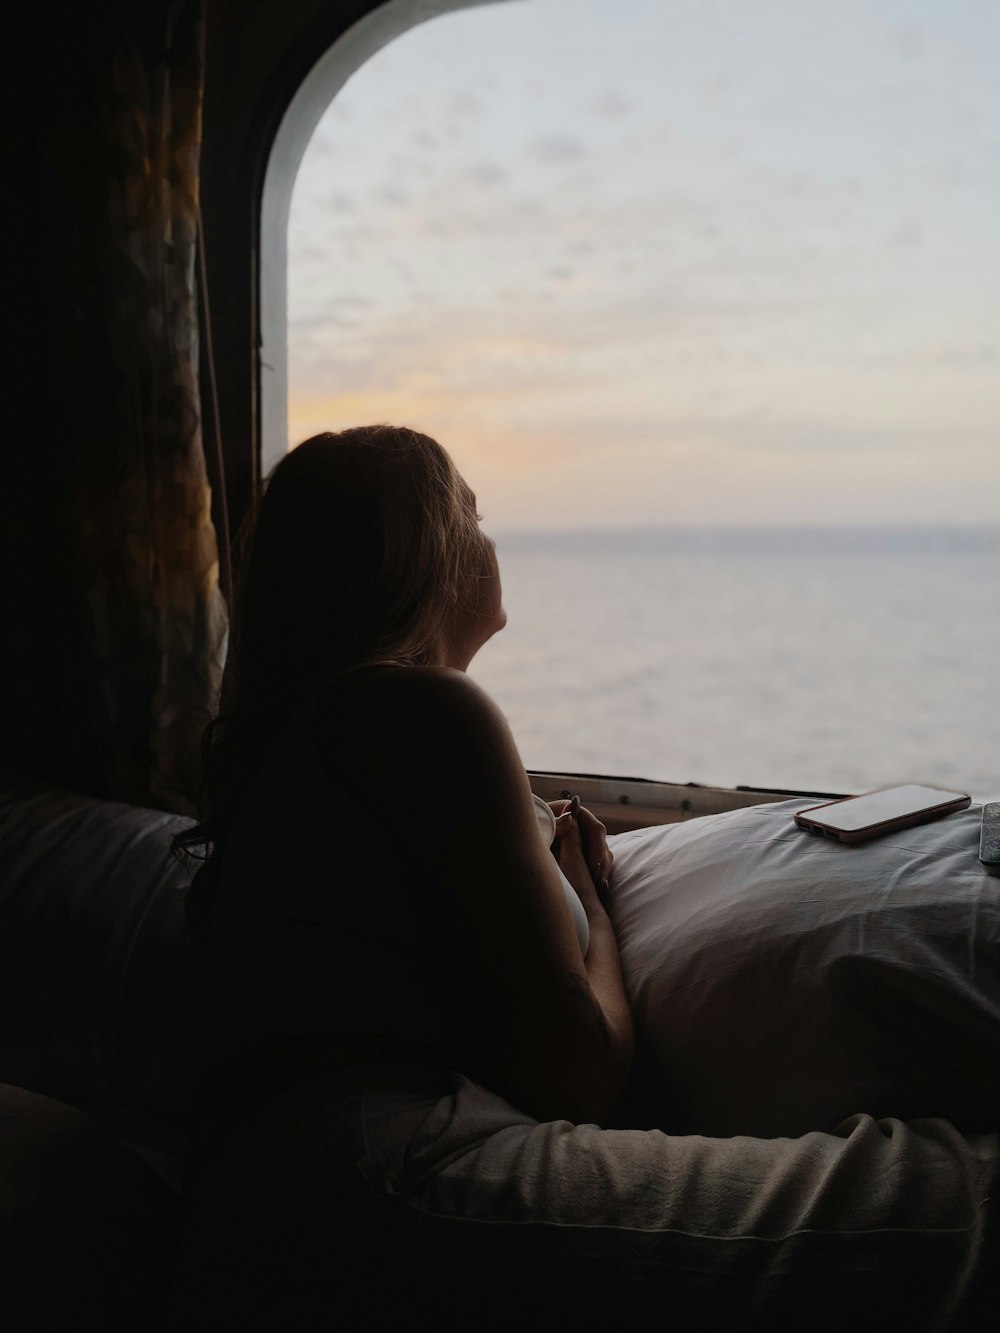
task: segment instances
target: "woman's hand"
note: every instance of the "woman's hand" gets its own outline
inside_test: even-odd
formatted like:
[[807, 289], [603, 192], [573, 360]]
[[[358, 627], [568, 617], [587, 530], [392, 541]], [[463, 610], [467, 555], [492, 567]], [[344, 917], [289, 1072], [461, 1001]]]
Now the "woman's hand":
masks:
[[[607, 828], [592, 812], [581, 806], [577, 807], [575, 820], [572, 815], [573, 800], [559, 800], [548, 803], [556, 816], [556, 831], [553, 852], [563, 871], [572, 879], [563, 861], [562, 844], [572, 830], [577, 830], [579, 851], [602, 906], [606, 908], [607, 898], [614, 858], [607, 842]], [[565, 849], [570, 852], [570, 843]], [[579, 892], [580, 887], [574, 883]]]
[[575, 890], [590, 923], [600, 919], [607, 921], [603, 877], [594, 874], [589, 865], [579, 823], [575, 821], [570, 813], [566, 812], [558, 819], [556, 827], [556, 839], [552, 847], [552, 853], [564, 877]]

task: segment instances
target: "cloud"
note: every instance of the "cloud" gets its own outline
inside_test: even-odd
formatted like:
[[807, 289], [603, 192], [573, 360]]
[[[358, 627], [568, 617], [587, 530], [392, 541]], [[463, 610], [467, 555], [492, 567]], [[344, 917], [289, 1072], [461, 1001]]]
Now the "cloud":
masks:
[[901, 221], [887, 237], [887, 243], [891, 248], [904, 251], [913, 250], [921, 247], [924, 240], [923, 230], [915, 219], [909, 218]]
[[296, 266], [300, 264], [311, 266], [321, 263], [325, 263], [329, 261], [330, 252], [328, 248], [314, 244], [306, 243], [297, 243], [294, 250]]
[[995, 365], [1000, 358], [996, 347], [990, 344], [968, 344], [941, 342], [923, 344], [917, 348], [907, 360], [909, 364], [919, 367], [940, 367], [963, 370], [978, 370]]
[[[769, 454], [810, 458], [826, 455], [833, 465], [847, 453], [866, 460], [904, 458], [909, 466], [915, 466], [921, 459], [936, 466], [940, 460], [942, 439], [940, 427], [932, 423], [924, 426], [913, 421], [875, 422], [851, 416], [833, 416], [833, 408], [826, 416], [807, 411], [790, 414], [784, 419], [754, 419], [754, 414], [701, 424], [717, 441], [738, 452], [757, 454], [762, 460]], [[954, 444], [955, 449], [987, 447], [994, 441], [990, 432], [964, 426]]]
[[557, 164], [578, 161], [586, 155], [586, 148], [578, 138], [566, 135], [541, 136], [527, 145], [528, 154], [539, 161], [552, 164]]
[[444, 105], [449, 115], [463, 119], [479, 119], [486, 113], [486, 104], [478, 97], [466, 89], [451, 96]]
[[299, 337], [318, 329], [323, 330], [330, 322], [331, 313], [334, 307], [332, 302], [331, 305], [322, 309], [299, 314], [289, 323], [289, 333], [291, 337]]
[[395, 182], [386, 182], [376, 187], [374, 193], [376, 198], [382, 202], [394, 205], [401, 205], [407, 203], [409, 199], [408, 193]]
[[633, 109], [632, 105], [617, 89], [608, 89], [586, 103], [586, 110], [599, 116], [611, 119], [616, 119], [629, 115]]
[[414, 229], [419, 235], [439, 239], [446, 238], [452, 236], [456, 229], [454, 221], [450, 215], [442, 214], [437, 216], [423, 216], [416, 222]]
[[913, 61], [919, 58], [924, 52], [926, 44], [925, 32], [917, 22], [904, 22], [891, 29], [888, 35], [890, 44], [905, 61]]
[[339, 228], [331, 237], [331, 252], [335, 243], [337, 250], [346, 249], [357, 250], [367, 255], [382, 242], [389, 240], [389, 234], [384, 227], [376, 227], [365, 221], [359, 221], [357, 224]]
[[470, 164], [461, 170], [463, 175], [477, 184], [487, 186], [493, 186], [506, 179], [508, 175], [506, 171], [493, 163], [484, 161]]

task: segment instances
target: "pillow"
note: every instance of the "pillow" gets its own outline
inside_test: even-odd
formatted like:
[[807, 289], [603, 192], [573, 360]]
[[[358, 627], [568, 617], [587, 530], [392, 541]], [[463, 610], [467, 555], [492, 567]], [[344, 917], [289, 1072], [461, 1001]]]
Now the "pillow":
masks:
[[193, 822], [181, 817], [75, 794], [0, 769], [0, 1080], [70, 1102], [127, 1107], [162, 1116], [183, 1116], [187, 1103], [186, 1003], [188, 994], [182, 890], [192, 871], [170, 854], [171, 836]]
[[712, 1136], [797, 1136], [812, 1130], [829, 1130], [855, 1112], [906, 1119], [937, 1115], [968, 1131], [996, 1129], [1000, 1118], [1000, 883], [978, 861], [981, 808], [974, 806], [937, 821], [852, 846], [810, 836], [793, 825], [792, 812], [814, 802], [795, 799], [610, 837], [615, 859], [610, 912], [620, 947], [626, 988], [636, 1020], [638, 1048], [634, 1073], [621, 1112], [621, 1124]]

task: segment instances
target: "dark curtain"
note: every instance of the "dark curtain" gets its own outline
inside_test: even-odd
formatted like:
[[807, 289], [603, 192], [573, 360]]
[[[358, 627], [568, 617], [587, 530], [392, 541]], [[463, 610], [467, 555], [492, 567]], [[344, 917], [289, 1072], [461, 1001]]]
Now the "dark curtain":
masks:
[[14, 153], [26, 180], [18, 243], [8, 287], [22, 296], [22, 344], [16, 353], [29, 420], [19, 439], [4, 441], [10, 467], [4, 497], [5, 566], [11, 574], [3, 589], [3, 759], [8, 763], [101, 795], [190, 813], [197, 784], [200, 738], [215, 706], [225, 652], [226, 608], [218, 586], [218, 557], [203, 448], [200, 410], [197, 267], [199, 162], [203, 76], [203, 0], [135, 0], [41, 11], [34, 50], [46, 52], [45, 68], [17, 78], [23, 138]]

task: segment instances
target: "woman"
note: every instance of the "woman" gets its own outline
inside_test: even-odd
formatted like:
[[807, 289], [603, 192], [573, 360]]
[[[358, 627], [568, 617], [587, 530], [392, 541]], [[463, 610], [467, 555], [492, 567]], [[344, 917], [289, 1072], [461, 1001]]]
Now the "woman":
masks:
[[[412, 431], [376, 426], [308, 440], [277, 466], [261, 505], [237, 615], [225, 713], [211, 739], [204, 823], [184, 840], [211, 849], [187, 900], [201, 991], [186, 1250], [174, 1303], [175, 1327], [378, 1329], [431, 1320], [446, 1328], [640, 1327], [667, 1312], [702, 1327], [768, 1327], [807, 1316], [814, 1328], [875, 1327], [890, 1296], [898, 1327], [962, 1328], [981, 1299], [983, 1213], [996, 1161], [995, 1139], [964, 1141], [943, 1121], [886, 1130], [864, 1116], [796, 1141], [672, 1139], [655, 1131], [604, 1130], [628, 1075], [634, 1040], [613, 931], [601, 900], [613, 863], [602, 826], [585, 811], [556, 807], [555, 857], [539, 834], [535, 803], [503, 715], [465, 673], [476, 652], [505, 622], [494, 545], [479, 531], [474, 498], [439, 444]], [[587, 929], [577, 930], [563, 873], [583, 906]]]

